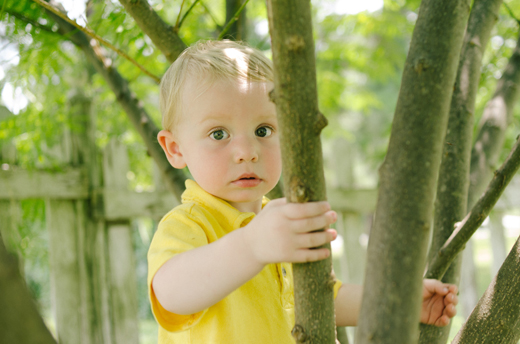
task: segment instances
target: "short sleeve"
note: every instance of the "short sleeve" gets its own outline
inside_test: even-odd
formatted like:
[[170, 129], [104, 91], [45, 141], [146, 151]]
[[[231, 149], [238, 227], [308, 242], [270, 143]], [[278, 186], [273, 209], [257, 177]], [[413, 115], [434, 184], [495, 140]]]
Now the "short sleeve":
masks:
[[148, 283], [150, 300], [153, 313], [158, 323], [166, 330], [172, 332], [182, 331], [187, 329], [196, 324], [204, 314], [206, 310], [190, 315], [179, 315], [168, 311], [161, 306], [155, 295], [152, 285], [153, 278], [161, 266], [174, 256], [180, 253], [208, 244], [208, 239], [203, 229], [197, 221], [181, 209], [179, 210], [175, 209], [166, 215], [160, 223], [150, 246], [148, 253]]

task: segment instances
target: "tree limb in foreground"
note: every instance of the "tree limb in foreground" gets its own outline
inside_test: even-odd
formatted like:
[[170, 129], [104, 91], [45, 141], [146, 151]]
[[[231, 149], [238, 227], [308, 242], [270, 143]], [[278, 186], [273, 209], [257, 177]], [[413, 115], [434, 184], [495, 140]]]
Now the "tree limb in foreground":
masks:
[[[305, 202], [326, 200], [326, 194], [321, 147], [320, 133], [327, 123], [326, 119], [319, 111], [318, 106], [314, 46], [312, 28], [310, 2], [306, 0], [267, 0], [269, 25], [272, 41], [275, 87], [270, 96], [276, 106], [280, 127], [280, 142], [282, 153], [285, 194], [289, 202]], [[335, 344], [335, 327], [332, 266], [331, 256], [317, 262], [293, 264], [295, 315], [296, 324], [292, 333], [297, 343], [316, 344]], [[324, 246], [330, 248], [330, 243]]]
[[[469, 186], [470, 165], [474, 120], [474, 112], [477, 92], [481, 75], [482, 58], [489, 41], [491, 31], [497, 20], [502, 0], [475, 0], [471, 10], [462, 49], [450, 107], [449, 119], [445, 137], [442, 158], [437, 185], [434, 219], [434, 229], [430, 251], [430, 257], [438, 251], [453, 232], [455, 223], [467, 214], [467, 198]], [[451, 324], [441, 327], [424, 324], [420, 324], [419, 344], [443, 344], [447, 342], [451, 328]], [[442, 282], [459, 285], [462, 258], [460, 254], [453, 262], [443, 277]]]
[[474, 343], [487, 344], [517, 344], [520, 337], [520, 237], [516, 242], [499, 271], [476, 306], [466, 322], [459, 331], [452, 343], [453, 344], [470, 344]]
[[183, 50], [187, 48], [186, 44], [182, 41], [175, 31], [174, 27], [168, 24], [157, 14], [146, 0], [119, 0], [125, 9], [134, 19], [137, 24], [152, 41], [155, 45], [165, 56], [170, 63], [174, 62]]
[[6, 249], [2, 238], [0, 234], [0, 343], [7, 344], [29, 343], [33, 344], [56, 344], [56, 342], [46, 326], [28, 289], [18, 267], [18, 261], [15, 255], [10, 254]]
[[115, 68], [105, 65], [103, 56], [91, 46], [90, 41], [86, 35], [53, 13], [48, 10], [48, 14], [59, 24], [58, 32], [70, 40], [84, 52], [88, 61], [93, 65], [96, 70], [105, 80], [114, 93], [117, 101], [123, 108], [134, 127], [142, 138], [147, 148], [148, 152], [157, 165], [159, 170], [168, 189], [180, 200], [180, 197], [185, 188], [184, 182], [187, 178], [183, 171], [175, 169], [170, 165], [163, 152], [157, 140], [157, 134], [159, 130], [140, 102], [130, 88], [127, 80], [122, 77]]
[[486, 191], [475, 205], [471, 211], [457, 227], [452, 235], [438, 252], [432, 261], [424, 278], [440, 279], [444, 274], [451, 263], [456, 256], [464, 247], [466, 243], [480, 226], [496, 203], [510, 181], [520, 166], [520, 134], [515, 144], [508, 157], [501, 167], [497, 170]]
[[452, 94], [462, 45], [470, 8], [470, 0], [422, 0], [404, 69], [387, 155], [379, 171], [380, 177], [376, 214], [368, 248], [367, 264], [362, 303], [356, 339], [358, 344], [374, 344], [393, 343], [408, 344], [417, 343], [423, 276], [438, 175]]

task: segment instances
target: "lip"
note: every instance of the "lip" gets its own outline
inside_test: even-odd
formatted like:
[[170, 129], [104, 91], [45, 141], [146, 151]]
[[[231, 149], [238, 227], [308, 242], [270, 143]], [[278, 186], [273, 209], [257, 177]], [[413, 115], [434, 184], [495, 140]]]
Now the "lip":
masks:
[[235, 180], [231, 183], [237, 186], [246, 188], [258, 186], [262, 181], [256, 174], [252, 173], [245, 173], [241, 175]]

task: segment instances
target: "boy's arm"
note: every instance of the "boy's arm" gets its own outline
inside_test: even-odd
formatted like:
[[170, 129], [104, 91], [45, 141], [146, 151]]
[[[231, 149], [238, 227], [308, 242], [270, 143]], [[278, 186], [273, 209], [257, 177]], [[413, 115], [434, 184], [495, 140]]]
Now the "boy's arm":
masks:
[[327, 227], [336, 220], [336, 215], [330, 208], [327, 202], [295, 203], [286, 203], [285, 199], [271, 201], [247, 226], [236, 230], [213, 243], [176, 255], [168, 261], [158, 270], [153, 279], [152, 286], [155, 294], [162, 307], [171, 312], [178, 314], [192, 314], [203, 310], [215, 304], [260, 272], [266, 264], [282, 262], [303, 262], [321, 260], [331, 255], [328, 249], [310, 249], [331, 241], [336, 237], [336, 233], [332, 228], [321, 232], [307, 233], [313, 230]]
[[[456, 312], [456, 306], [458, 302], [457, 293], [457, 286], [450, 284], [445, 284], [437, 280], [429, 279], [423, 280], [423, 289], [421, 315], [420, 319], [421, 323], [439, 326], [445, 326], [449, 324], [451, 318], [455, 316]], [[336, 315], [336, 326], [356, 326], [358, 322], [362, 296], [362, 286], [350, 284], [343, 284], [338, 291], [335, 301]]]

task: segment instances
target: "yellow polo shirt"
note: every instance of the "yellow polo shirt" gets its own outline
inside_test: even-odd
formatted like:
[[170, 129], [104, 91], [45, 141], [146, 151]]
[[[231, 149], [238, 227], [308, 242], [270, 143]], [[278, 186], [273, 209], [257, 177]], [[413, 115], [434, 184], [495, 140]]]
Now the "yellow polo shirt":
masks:
[[[191, 344], [250, 343], [248, 344], [285, 343], [294, 343], [290, 332], [294, 324], [294, 294], [291, 263], [268, 264], [260, 273], [216, 304], [198, 313], [190, 315], [180, 315], [169, 312], [162, 307], [155, 296], [151, 283], [154, 275], [162, 265], [175, 255], [213, 242], [234, 230], [244, 226], [254, 218], [255, 214], [251, 212], [245, 213], [239, 211], [228, 203], [206, 192], [194, 181], [186, 180], [186, 190], [182, 196], [182, 203], [164, 216], [160, 223], [152, 241], [148, 254], [148, 284], [153, 314], [159, 324], [159, 343]], [[342, 283], [337, 282], [334, 288], [334, 296]], [[263, 206], [269, 201], [264, 197]]]

